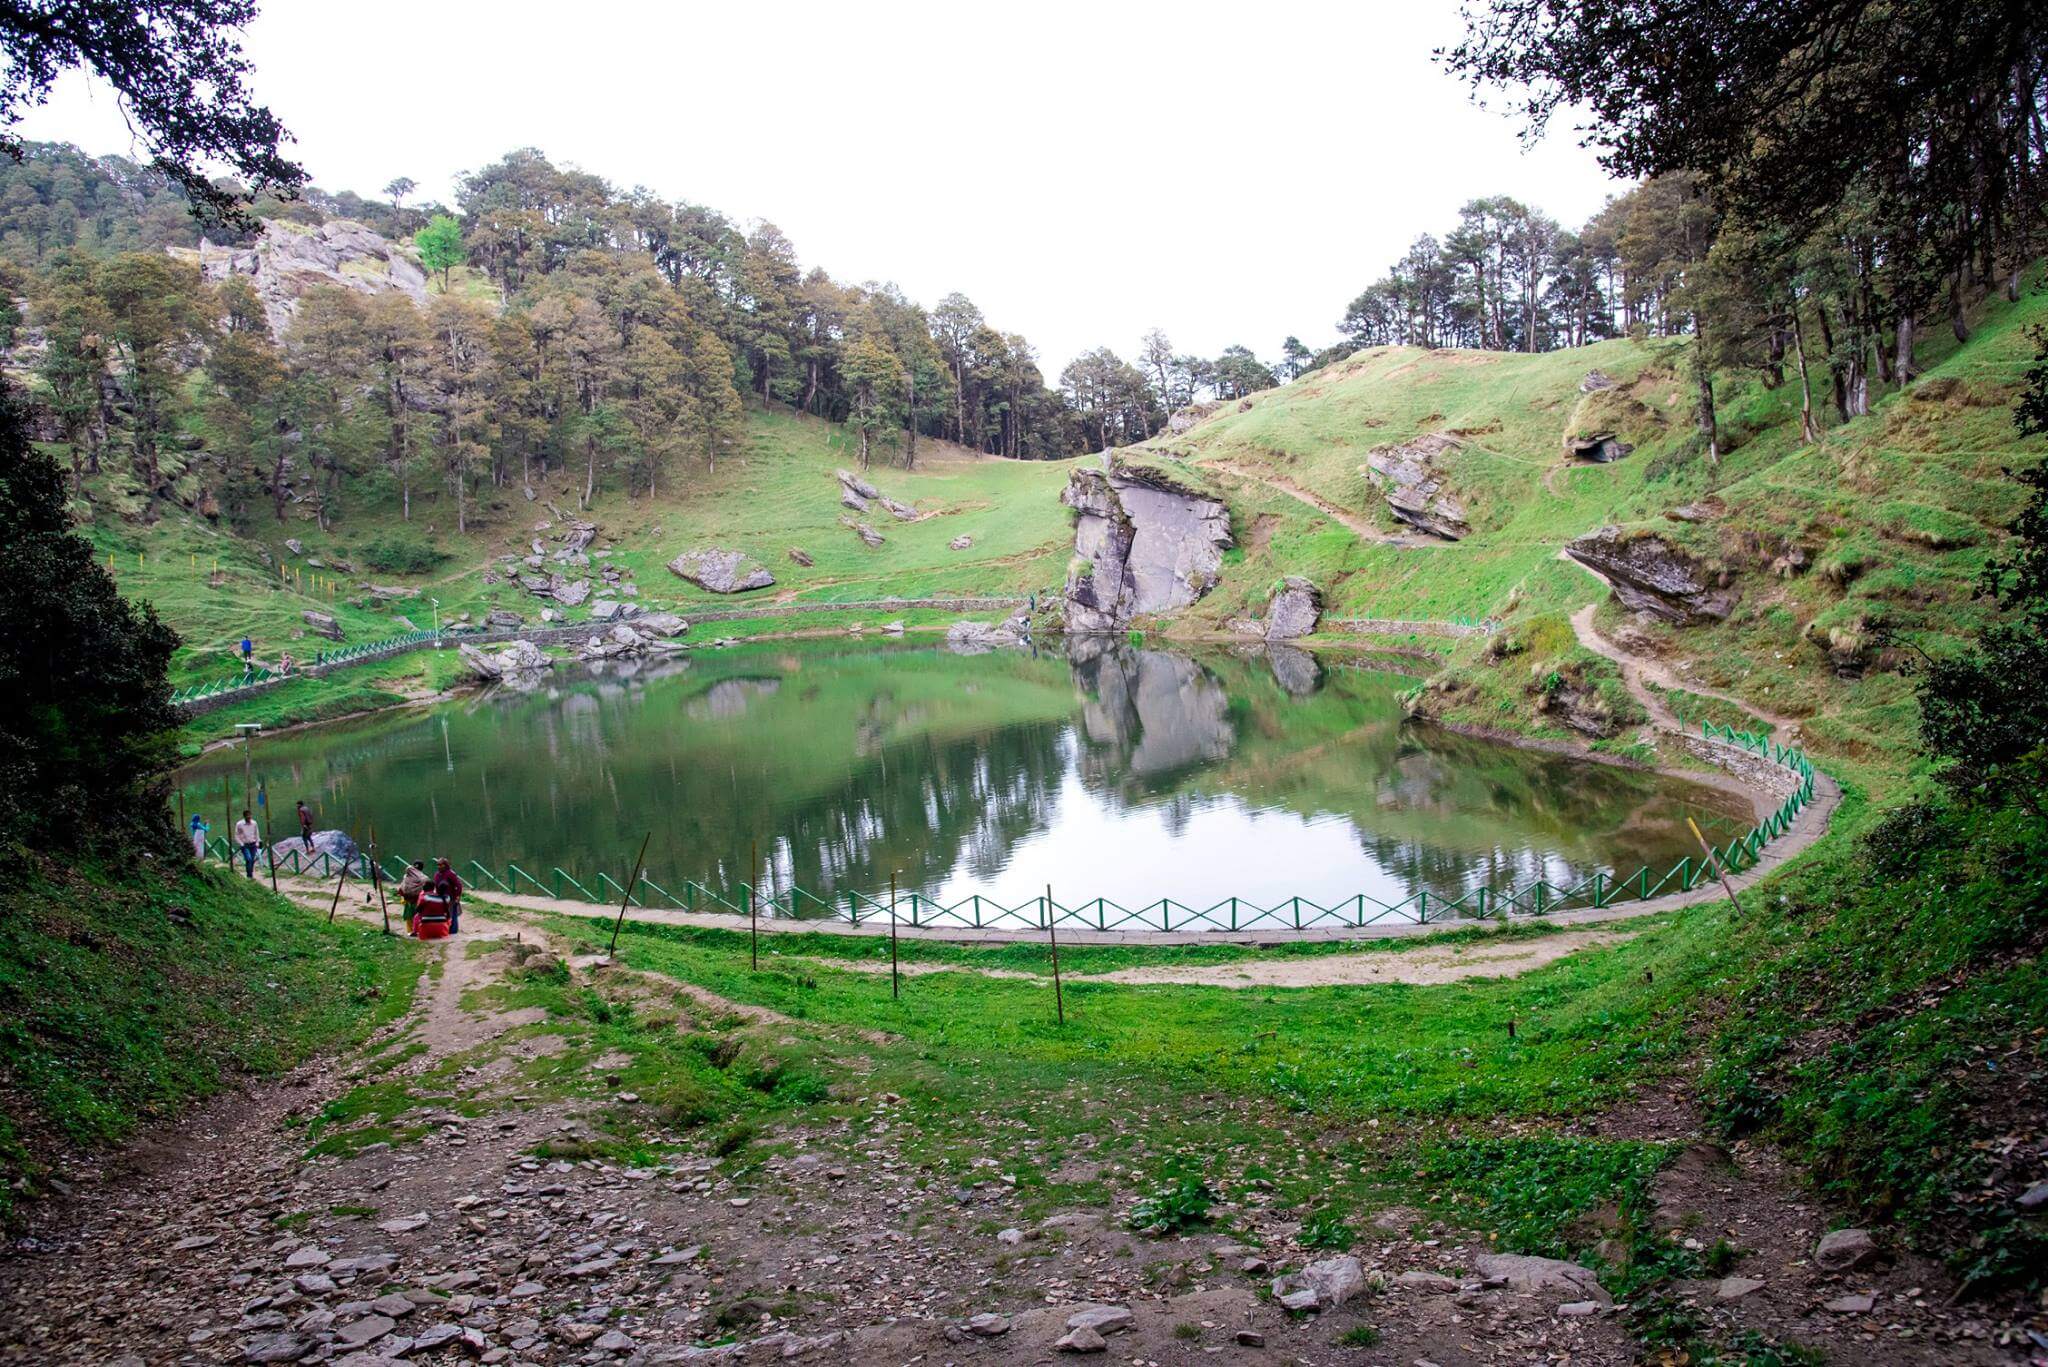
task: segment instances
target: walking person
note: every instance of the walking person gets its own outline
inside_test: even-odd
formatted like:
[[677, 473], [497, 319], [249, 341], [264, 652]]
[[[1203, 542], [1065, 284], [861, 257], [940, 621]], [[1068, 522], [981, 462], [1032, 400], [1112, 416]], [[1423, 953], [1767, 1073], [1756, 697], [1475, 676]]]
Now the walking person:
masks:
[[256, 857], [261, 839], [260, 830], [249, 809], [245, 809], [240, 820], [233, 826], [233, 838], [244, 859], [246, 876], [253, 880]]
[[415, 859], [407, 866], [398, 889], [405, 907], [404, 917], [409, 935], [414, 933], [414, 919], [417, 913], [417, 905], [421, 894], [429, 884], [423, 861]]
[[464, 888], [462, 881], [452, 868], [449, 860], [443, 856], [437, 860], [437, 869], [433, 879], [433, 888], [436, 894], [447, 901], [449, 908], [449, 931], [451, 935], [459, 933], [461, 898]]
[[190, 836], [195, 861], [204, 862], [206, 855], [206, 840], [210, 827], [201, 815], [196, 813], [191, 817]]
[[253, 642], [250, 637], [246, 635], [241, 639], [239, 648], [244, 665], [244, 673], [245, 677], [253, 672]]
[[297, 803], [297, 815], [300, 827], [301, 837], [305, 845], [305, 854], [309, 856], [313, 853], [314, 826], [312, 813], [302, 798]]

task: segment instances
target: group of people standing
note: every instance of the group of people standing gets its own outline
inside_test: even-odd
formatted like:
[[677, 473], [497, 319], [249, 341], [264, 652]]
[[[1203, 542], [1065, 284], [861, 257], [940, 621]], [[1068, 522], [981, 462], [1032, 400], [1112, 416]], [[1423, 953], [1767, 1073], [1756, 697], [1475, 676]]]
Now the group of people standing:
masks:
[[[464, 884], [446, 856], [435, 860], [436, 868], [429, 873], [424, 860], [414, 859], [407, 867], [397, 888], [405, 905], [405, 917], [409, 934], [419, 935], [420, 904], [423, 897], [429, 899], [433, 916], [445, 914], [448, 934], [458, 933]], [[246, 876], [253, 879], [262, 840], [260, 828], [247, 808], [232, 828], [233, 845], [242, 857]], [[204, 861], [207, 855], [206, 844], [211, 827], [201, 815], [192, 815], [189, 830], [195, 860]], [[313, 850], [314, 818], [303, 798], [295, 805], [302, 840], [307, 851]]]
[[414, 860], [407, 868], [399, 885], [399, 891], [406, 908], [405, 916], [409, 933], [418, 937], [422, 898], [430, 898], [445, 906], [448, 922], [447, 934], [459, 933], [460, 910], [464, 884], [452, 868], [450, 860], [444, 857], [436, 860], [436, 869], [429, 875], [423, 860]]

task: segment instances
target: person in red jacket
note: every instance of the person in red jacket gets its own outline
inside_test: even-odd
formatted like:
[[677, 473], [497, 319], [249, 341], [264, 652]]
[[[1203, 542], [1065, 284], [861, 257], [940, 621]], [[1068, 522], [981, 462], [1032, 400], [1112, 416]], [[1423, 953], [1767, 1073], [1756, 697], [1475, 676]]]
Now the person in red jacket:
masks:
[[433, 887], [436, 894], [446, 899], [449, 906], [449, 931], [451, 935], [459, 932], [461, 898], [464, 888], [462, 881], [452, 868], [449, 859], [442, 857], [437, 860], [437, 869], [433, 879]]

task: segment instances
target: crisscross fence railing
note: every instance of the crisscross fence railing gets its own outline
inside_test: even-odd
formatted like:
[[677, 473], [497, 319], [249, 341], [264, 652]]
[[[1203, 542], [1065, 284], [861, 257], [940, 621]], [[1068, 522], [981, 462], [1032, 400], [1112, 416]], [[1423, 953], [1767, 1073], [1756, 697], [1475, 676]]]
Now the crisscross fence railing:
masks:
[[252, 665], [235, 674], [174, 690], [171, 699], [172, 705], [191, 710], [202, 710], [220, 700], [271, 686], [297, 674], [317, 674], [330, 669], [366, 660], [394, 655], [442, 640], [441, 631], [425, 629], [333, 650], [318, 650], [314, 658], [291, 675]]
[[[742, 882], [718, 887], [687, 879], [665, 886], [643, 875], [631, 891], [607, 872], [580, 876], [555, 866], [540, 876], [510, 862], [501, 871], [471, 860], [462, 871], [473, 890], [653, 909], [831, 922], [896, 924], [914, 928], [1040, 932], [1049, 927], [1095, 931], [1197, 932], [1307, 931], [1538, 917], [1571, 910], [1598, 910], [1694, 890], [1724, 874], [1755, 868], [1771, 842], [1789, 831], [1816, 791], [1816, 772], [1803, 752], [1756, 734], [1706, 722], [1701, 737], [1757, 756], [1784, 771], [1791, 787], [1780, 805], [1748, 831], [1698, 857], [1686, 857], [1662, 871], [1645, 866], [1625, 876], [1602, 870], [1567, 886], [1540, 878], [1522, 886], [1476, 887], [1456, 896], [1421, 890], [1393, 903], [1362, 893], [1330, 902], [1295, 896], [1270, 905], [1232, 896], [1203, 905], [1167, 898], [1135, 906], [1101, 897], [1065, 904], [1040, 895], [1017, 903], [976, 893], [951, 901], [911, 889], [889, 899], [850, 890], [822, 896], [800, 888], [763, 888]], [[294, 850], [277, 858], [278, 872], [336, 878], [345, 862], [328, 854], [304, 855]], [[369, 878], [369, 859], [360, 853], [345, 861], [351, 877]], [[395, 883], [404, 875], [403, 859], [380, 860], [382, 876]], [[237, 854], [227, 841], [215, 839], [208, 852], [230, 862]]]

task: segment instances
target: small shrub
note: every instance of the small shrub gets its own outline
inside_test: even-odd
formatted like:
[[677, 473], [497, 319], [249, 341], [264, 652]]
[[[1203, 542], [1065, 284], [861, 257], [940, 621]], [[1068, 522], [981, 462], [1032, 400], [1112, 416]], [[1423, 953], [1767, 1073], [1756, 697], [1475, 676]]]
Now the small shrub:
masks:
[[1342, 1347], [1369, 1348], [1378, 1344], [1381, 1337], [1380, 1332], [1371, 1325], [1357, 1325], [1336, 1338], [1336, 1345]]
[[367, 567], [384, 573], [418, 575], [430, 572], [449, 560], [450, 556], [422, 538], [399, 536], [385, 536], [363, 547], [361, 558]]
[[1178, 1232], [1206, 1224], [1215, 1194], [1199, 1174], [1187, 1174], [1161, 1187], [1144, 1197], [1133, 1207], [1127, 1221], [1129, 1228], [1157, 1236]]
[[1299, 1242], [1306, 1248], [1339, 1252], [1347, 1251], [1356, 1241], [1356, 1233], [1345, 1220], [1342, 1212], [1332, 1207], [1315, 1213], [1304, 1223]]

